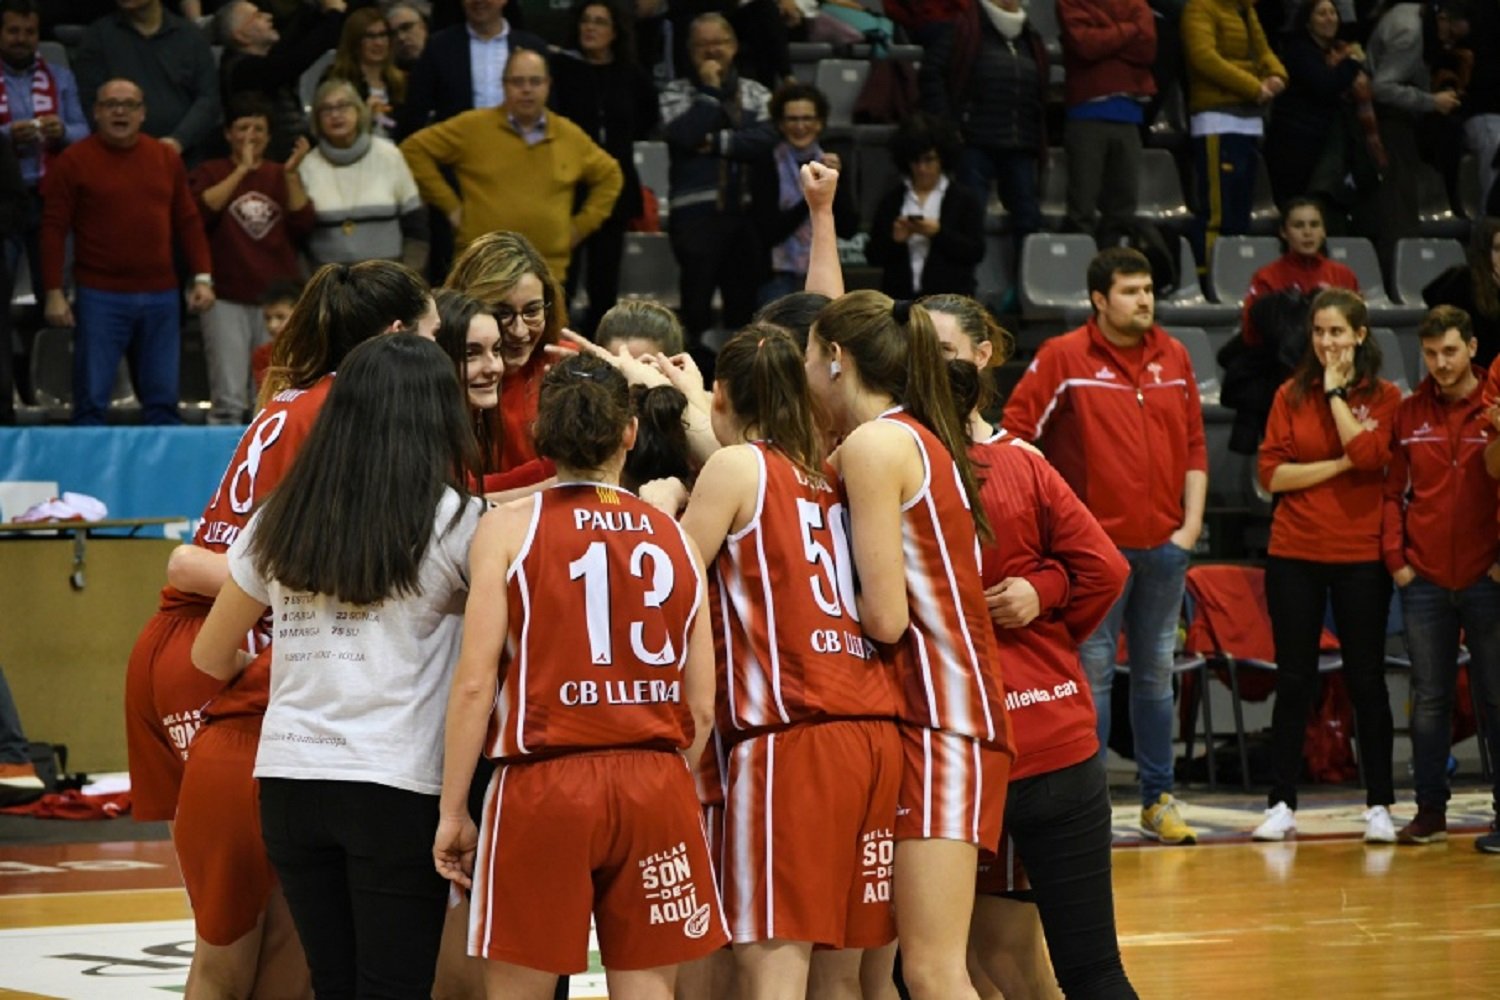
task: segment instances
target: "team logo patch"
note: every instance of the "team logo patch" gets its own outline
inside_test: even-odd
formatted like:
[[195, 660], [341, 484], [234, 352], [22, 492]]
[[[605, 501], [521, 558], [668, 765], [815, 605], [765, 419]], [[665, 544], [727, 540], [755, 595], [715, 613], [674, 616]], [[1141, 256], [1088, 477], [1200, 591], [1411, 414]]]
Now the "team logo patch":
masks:
[[599, 502], [618, 506], [620, 502], [619, 494], [615, 489], [603, 486], [595, 486], [596, 494]]
[[251, 238], [258, 241], [265, 237], [274, 227], [282, 213], [280, 206], [267, 196], [257, 191], [251, 191], [236, 199], [229, 208], [229, 212]]
[[700, 905], [695, 913], [683, 924], [683, 933], [687, 938], [695, 940], [703, 938], [708, 932], [710, 925], [712, 910], [709, 904], [705, 903]]
[[708, 902], [700, 903], [697, 894], [698, 887], [692, 872], [686, 842], [680, 842], [669, 849], [652, 854], [637, 863], [641, 874], [643, 894], [649, 905], [649, 925], [680, 924], [685, 937], [697, 940], [707, 934], [713, 907]]

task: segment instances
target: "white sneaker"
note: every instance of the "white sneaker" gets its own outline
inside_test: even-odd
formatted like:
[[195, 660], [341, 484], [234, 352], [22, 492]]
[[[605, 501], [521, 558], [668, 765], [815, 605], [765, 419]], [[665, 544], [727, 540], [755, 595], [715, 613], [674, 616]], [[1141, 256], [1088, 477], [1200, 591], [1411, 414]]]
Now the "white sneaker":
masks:
[[1266, 810], [1264, 821], [1252, 832], [1252, 839], [1256, 841], [1283, 841], [1289, 833], [1294, 833], [1296, 829], [1295, 811], [1284, 802], [1277, 802], [1274, 806]]
[[1388, 809], [1384, 806], [1376, 806], [1364, 811], [1363, 818], [1366, 823], [1365, 842], [1369, 843], [1392, 844], [1396, 842], [1396, 832]]

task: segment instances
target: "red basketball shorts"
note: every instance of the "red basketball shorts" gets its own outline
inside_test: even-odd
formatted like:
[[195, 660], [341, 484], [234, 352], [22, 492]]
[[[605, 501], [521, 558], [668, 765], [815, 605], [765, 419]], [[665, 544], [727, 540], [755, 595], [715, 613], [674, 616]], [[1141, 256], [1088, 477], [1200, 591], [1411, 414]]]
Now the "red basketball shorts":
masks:
[[988, 749], [973, 738], [930, 728], [903, 725], [899, 726], [904, 762], [895, 829], [896, 839], [950, 839], [972, 843], [984, 851], [993, 853], [999, 844], [1011, 758], [1001, 751]]
[[875, 948], [895, 940], [890, 884], [896, 799], [902, 767], [899, 736], [894, 722], [842, 721], [800, 725], [740, 742], [730, 751], [725, 811], [725, 846], [722, 881], [726, 912], [736, 944], [781, 939], [841, 948]]
[[674, 965], [709, 955], [728, 941], [692, 777], [681, 755], [654, 751], [609, 751], [571, 754], [549, 760], [499, 766], [486, 794], [473, 884], [467, 953], [558, 974], [578, 973], [586, 968], [590, 913], [592, 912], [605, 968], [628, 971]]
[[193, 751], [183, 776], [174, 840], [198, 935], [213, 945], [229, 945], [251, 930], [265, 908], [276, 879], [262, 839], [257, 783], [253, 776], [261, 719], [221, 719], [201, 729], [193, 741]]
[[178, 802], [178, 795], [189, 745], [201, 722], [200, 709], [224, 687], [222, 682], [194, 668], [190, 652], [209, 608], [195, 606], [167, 612], [157, 612], [146, 624], [133, 647], [127, 666], [125, 701], [128, 763], [131, 780], [133, 816], [140, 821], [173, 820]]

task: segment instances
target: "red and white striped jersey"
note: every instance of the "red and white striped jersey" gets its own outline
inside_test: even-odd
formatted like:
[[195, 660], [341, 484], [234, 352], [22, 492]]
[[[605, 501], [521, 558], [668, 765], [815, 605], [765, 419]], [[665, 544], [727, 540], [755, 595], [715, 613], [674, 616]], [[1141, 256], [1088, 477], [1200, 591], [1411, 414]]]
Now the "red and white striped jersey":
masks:
[[846, 508], [834, 479], [809, 475], [776, 449], [759, 442], [749, 445], [761, 465], [754, 515], [742, 530], [728, 536], [714, 563], [714, 627], [719, 678], [717, 709], [718, 729], [731, 743], [766, 728], [819, 719], [894, 715], [894, 698], [888, 671], [861, 630], [856, 609], [853, 565], [848, 542]]
[[903, 427], [913, 436], [924, 465], [924, 482], [902, 508], [902, 540], [910, 620], [907, 636], [889, 648], [896, 670], [898, 718], [907, 723], [970, 736], [1007, 751], [1013, 748], [1004, 701], [1004, 687], [983, 592], [976, 529], [959, 470], [939, 439], [899, 407], [878, 417]]
[[[273, 397], [245, 430], [215, 492], [202, 513], [192, 544], [215, 552], [226, 553], [253, 513], [286, 476], [312, 429], [332, 387], [334, 376], [330, 373], [306, 390], [288, 389]], [[195, 604], [212, 605], [214, 597], [183, 592], [169, 586], [162, 590], [160, 610]]]
[[689, 635], [700, 604], [701, 577], [685, 536], [675, 521], [618, 486], [566, 482], [535, 495], [528, 534], [507, 575], [508, 634], [500, 666], [500, 688], [486, 742], [488, 756], [512, 761], [579, 750], [622, 747], [684, 749], [693, 741], [693, 722], [681, 688]]

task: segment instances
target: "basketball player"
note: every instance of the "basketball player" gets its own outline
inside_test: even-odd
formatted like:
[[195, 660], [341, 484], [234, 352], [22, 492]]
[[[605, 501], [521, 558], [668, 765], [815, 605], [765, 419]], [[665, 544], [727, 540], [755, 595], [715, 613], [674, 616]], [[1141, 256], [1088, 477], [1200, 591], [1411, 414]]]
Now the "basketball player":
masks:
[[[618, 487], [620, 471], [636, 433], [627, 381], [604, 359], [584, 353], [557, 363], [541, 380], [535, 429], [536, 451], [557, 463], [559, 485], [485, 515], [471, 550], [472, 581], [460, 661], [448, 707], [440, 826], [432, 850], [438, 872], [473, 891], [469, 953], [485, 956], [487, 994], [525, 1000], [551, 998], [558, 975], [585, 969], [591, 911], [612, 996], [644, 1000], [671, 1000], [677, 964], [711, 954], [727, 941], [691, 773], [710, 733], [713, 694], [712, 635], [702, 608], [705, 590], [698, 555], [675, 521]], [[498, 762], [477, 832], [465, 808], [470, 776], [481, 750]]]

